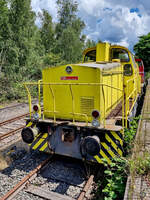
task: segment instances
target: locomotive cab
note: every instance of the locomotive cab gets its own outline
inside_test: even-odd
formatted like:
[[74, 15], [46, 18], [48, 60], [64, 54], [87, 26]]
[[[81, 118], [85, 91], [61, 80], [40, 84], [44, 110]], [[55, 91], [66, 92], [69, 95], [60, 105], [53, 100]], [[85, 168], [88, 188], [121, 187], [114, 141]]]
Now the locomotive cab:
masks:
[[[139, 95], [141, 91], [140, 92], [139, 78], [140, 80], [139, 74], [139, 70], [137, 66], [134, 58], [131, 52], [126, 48], [121, 46], [116, 45], [112, 45], [114, 46], [111, 46], [111, 54], [110, 56], [111, 60], [114, 59], [120, 59], [120, 61], [123, 65], [124, 73], [124, 79], [125, 93], [132, 93], [134, 94], [130, 97], [132, 98], [136, 98], [134, 97], [138, 95], [133, 93], [137, 87], [137, 91]], [[128, 86], [128, 90], [127, 92], [127, 88]]]
[[133, 54], [125, 47], [117, 45], [111, 45], [107, 43], [98, 43], [96, 47], [90, 48], [84, 51], [84, 58], [83, 62], [85, 62], [88, 60], [92, 59], [92, 60], [97, 62], [101, 61], [108, 62], [120, 62], [123, 67], [123, 84], [124, 88], [123, 89], [125, 94], [125, 98], [129, 98], [125, 100], [127, 103], [128, 110], [130, 110], [126, 116], [129, 115], [132, 117], [135, 115], [136, 111], [137, 103], [137, 99], [140, 97], [141, 93], [141, 86], [140, 82], [139, 69], [135, 61]]

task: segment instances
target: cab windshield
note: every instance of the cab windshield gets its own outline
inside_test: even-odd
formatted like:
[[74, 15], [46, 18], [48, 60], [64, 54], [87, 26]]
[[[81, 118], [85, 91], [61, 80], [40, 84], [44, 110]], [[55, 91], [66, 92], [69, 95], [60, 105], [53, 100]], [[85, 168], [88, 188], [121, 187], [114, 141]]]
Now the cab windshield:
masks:
[[84, 62], [95, 62], [96, 60], [96, 50], [92, 50], [86, 53], [84, 58]]
[[117, 48], [112, 48], [111, 53], [111, 59], [120, 59], [121, 62], [129, 62], [129, 56], [127, 51], [123, 49]]

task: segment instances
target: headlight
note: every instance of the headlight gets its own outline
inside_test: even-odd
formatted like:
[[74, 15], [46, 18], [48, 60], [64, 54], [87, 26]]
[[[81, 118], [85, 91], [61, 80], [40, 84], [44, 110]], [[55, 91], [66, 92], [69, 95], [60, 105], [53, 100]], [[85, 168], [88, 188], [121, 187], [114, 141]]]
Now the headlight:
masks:
[[39, 129], [37, 127], [33, 128], [29, 127], [25, 127], [25, 129], [24, 127], [21, 133], [21, 134], [23, 141], [29, 144], [33, 142], [35, 137], [39, 132]]
[[39, 118], [39, 114], [38, 113], [34, 113], [33, 116], [33, 117], [34, 120], [38, 120]]
[[97, 127], [101, 126], [100, 125], [100, 122], [98, 120], [94, 119], [92, 122], [92, 126]]

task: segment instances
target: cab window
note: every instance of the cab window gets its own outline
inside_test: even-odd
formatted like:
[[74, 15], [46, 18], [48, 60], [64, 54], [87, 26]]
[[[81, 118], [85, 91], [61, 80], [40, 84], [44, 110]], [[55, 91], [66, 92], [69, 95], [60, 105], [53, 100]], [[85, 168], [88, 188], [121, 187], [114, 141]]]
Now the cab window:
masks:
[[117, 48], [112, 48], [111, 53], [111, 59], [120, 59], [121, 62], [129, 62], [129, 56], [127, 51], [123, 49]]
[[95, 62], [96, 60], [96, 50], [92, 50], [86, 53], [84, 58], [84, 62], [93, 62], [91, 61]]
[[124, 75], [126, 76], [130, 76], [134, 73], [133, 72], [131, 64], [125, 64], [124, 67]]

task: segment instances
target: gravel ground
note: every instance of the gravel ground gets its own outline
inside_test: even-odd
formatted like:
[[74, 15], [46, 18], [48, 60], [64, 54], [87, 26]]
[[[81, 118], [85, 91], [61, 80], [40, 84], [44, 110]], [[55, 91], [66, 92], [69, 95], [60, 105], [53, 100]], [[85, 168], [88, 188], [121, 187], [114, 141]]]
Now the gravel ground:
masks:
[[[44, 167], [35, 179], [31, 181], [31, 184], [38, 186], [48, 191], [51, 191], [66, 195], [76, 199], [84, 186], [85, 182], [85, 173], [83, 165], [81, 163], [77, 163], [67, 160], [61, 160], [55, 159]], [[0, 171], [0, 197], [7, 193], [16, 184], [25, 176], [38, 165], [41, 161], [46, 159], [49, 155], [43, 153], [33, 152], [31, 153], [26, 151], [22, 148], [18, 148], [9, 154], [10, 160], [11, 158], [12, 163], [3, 170]], [[27, 193], [26, 188], [21, 191], [17, 195], [14, 199], [17, 200], [33, 199], [34, 200], [38, 199], [39, 200], [44, 199], [37, 196]]]
[[10, 189], [14, 186], [25, 176], [32, 170], [41, 163], [42, 160], [45, 160], [48, 155], [36, 152], [30, 153], [31, 152], [26, 152], [25, 150], [20, 148], [13, 152], [9, 154], [9, 158], [10, 158], [12, 162], [11, 162], [10, 166], [6, 167], [5, 169], [0, 171], [0, 197], [7, 193]]
[[[47, 165], [35, 179], [31, 181], [31, 184], [38, 186], [40, 186], [40, 188], [44, 189], [47, 191], [51, 191], [65, 195], [69, 196], [75, 199], [77, 199], [77, 198], [85, 184], [84, 170], [82, 166], [80, 164], [74, 163], [67, 161], [58, 160], [54, 160], [53, 162]], [[43, 199], [25, 192], [25, 189], [19, 193], [15, 198], [16, 200], [31, 199]]]
[[[0, 122], [13, 118], [26, 113], [29, 111], [28, 104], [19, 104], [18, 102], [18, 106], [14, 107], [11, 107], [7, 109], [0, 109]], [[21, 131], [18, 131], [18, 133], [11, 136], [1, 141], [0, 142], [0, 151], [7, 147], [9, 144], [9, 146], [16, 142], [16, 141], [21, 140]], [[13, 129], [18, 128], [22, 125], [25, 125], [25, 120], [22, 119], [17, 121], [10, 124], [4, 125], [0, 127], [0, 132], [1, 134], [6, 133]], [[17, 105], [16, 103], [15, 105]], [[14, 125], [12, 124], [14, 123]], [[18, 122], [18, 126], [17, 124]], [[20, 126], [19, 124], [20, 122]]]
[[14, 107], [2, 110], [0, 110], [0, 122], [10, 119], [14, 117], [16, 117], [25, 113], [29, 112], [29, 108], [28, 104], [24, 103], [26, 104], [22, 104], [19, 106]]

